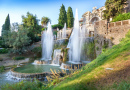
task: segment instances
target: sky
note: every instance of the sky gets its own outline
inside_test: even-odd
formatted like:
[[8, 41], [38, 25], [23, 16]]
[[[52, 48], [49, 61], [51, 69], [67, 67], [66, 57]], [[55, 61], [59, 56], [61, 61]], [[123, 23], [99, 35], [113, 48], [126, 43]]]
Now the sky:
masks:
[[[83, 14], [88, 11], [92, 11], [92, 8], [96, 6], [98, 8], [99, 8], [105, 5], [105, 1], [107, 0], [0, 0], [0, 36], [1, 34], [2, 25], [3, 25], [8, 14], [9, 14], [10, 18], [10, 22], [11, 24], [15, 22], [18, 22], [20, 24], [22, 23], [22, 19], [21, 17], [22, 15], [26, 16], [27, 12], [29, 12], [33, 14], [34, 16], [35, 14], [40, 21], [42, 17], [45, 16], [49, 17], [51, 20], [51, 24], [53, 25], [58, 23], [58, 19], [60, 11], [60, 8], [62, 4], [65, 6], [66, 12], [69, 6], [72, 8], [74, 16], [75, 16], [76, 7], [78, 9], [78, 13], [79, 19], [81, 19]], [[39, 20], [39, 24], [41, 24], [40, 22]]]

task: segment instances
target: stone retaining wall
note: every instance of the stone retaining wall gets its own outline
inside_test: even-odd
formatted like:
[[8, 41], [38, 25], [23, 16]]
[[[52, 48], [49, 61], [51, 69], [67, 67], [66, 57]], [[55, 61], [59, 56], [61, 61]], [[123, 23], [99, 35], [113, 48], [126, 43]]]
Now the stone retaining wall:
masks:
[[94, 28], [95, 26], [94, 34], [94, 38], [96, 42], [95, 44], [97, 48], [98, 46], [98, 50], [96, 50], [96, 54], [98, 55], [100, 54], [102, 50], [102, 46], [106, 43], [108, 43], [108, 47], [110, 47], [110, 48], [114, 45], [115, 45], [119, 44], [121, 39], [124, 38], [125, 38], [126, 33], [129, 31], [130, 27], [130, 18], [129, 20], [125, 20], [116, 22], [112, 22], [107, 24], [107, 21], [106, 20], [102, 20], [97, 22], [95, 22]]
[[11, 75], [17, 78], [27, 78], [25, 79], [36, 78], [42, 80], [44, 80], [47, 75], [51, 75], [52, 74], [48, 72], [40, 73], [20, 73], [13, 70], [15, 69], [11, 69]]

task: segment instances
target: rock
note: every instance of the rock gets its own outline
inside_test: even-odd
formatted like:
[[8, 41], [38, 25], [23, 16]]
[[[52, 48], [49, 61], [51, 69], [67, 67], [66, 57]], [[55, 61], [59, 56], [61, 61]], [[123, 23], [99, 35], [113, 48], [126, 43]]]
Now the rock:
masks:
[[106, 70], [113, 70], [113, 68], [106, 68]]

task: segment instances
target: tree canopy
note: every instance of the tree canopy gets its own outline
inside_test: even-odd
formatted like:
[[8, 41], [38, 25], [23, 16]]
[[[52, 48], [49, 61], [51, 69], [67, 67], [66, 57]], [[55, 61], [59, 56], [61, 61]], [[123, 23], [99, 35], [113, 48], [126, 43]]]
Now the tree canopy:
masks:
[[23, 27], [27, 28], [29, 32], [28, 31], [28, 35], [31, 39], [33, 43], [35, 39], [35, 37], [38, 35], [36, 34], [40, 34], [41, 30], [41, 26], [39, 25], [38, 24], [39, 20], [37, 18], [35, 14], [35, 16], [32, 14], [28, 12], [27, 13], [26, 17], [24, 16], [22, 16], [23, 26]]
[[42, 26], [45, 25], [46, 26], [48, 22], [52, 21], [47, 17], [42, 17], [41, 22]]
[[28, 30], [25, 29], [27, 28], [19, 27], [18, 26], [18, 30], [16, 33], [15, 29], [9, 32], [9, 36], [5, 39], [7, 39], [6, 44], [10, 47], [12, 47], [12, 51], [13, 53], [17, 53], [21, 54], [22, 53], [26, 50], [26, 46], [28, 46], [29, 45], [31, 41], [29, 37], [27, 36]]
[[65, 23], [67, 23], [67, 17], [65, 7], [62, 3], [61, 9], [60, 7], [60, 12], [59, 16], [58, 23], [59, 24], [64, 26]]
[[104, 16], [103, 14], [104, 19], [110, 20], [109, 19], [114, 17], [117, 16], [117, 15], [122, 13], [124, 8], [124, 5], [126, 5], [126, 1], [128, 0], [106, 0], [105, 5], [106, 10], [104, 10]]
[[9, 36], [8, 35], [8, 31], [10, 31], [10, 19], [9, 14], [8, 14], [5, 20], [5, 22], [2, 27], [2, 36], [5, 35]]
[[74, 17], [73, 16], [73, 12], [71, 7], [68, 7], [67, 14], [67, 27], [71, 28], [72, 26], [73, 28]]

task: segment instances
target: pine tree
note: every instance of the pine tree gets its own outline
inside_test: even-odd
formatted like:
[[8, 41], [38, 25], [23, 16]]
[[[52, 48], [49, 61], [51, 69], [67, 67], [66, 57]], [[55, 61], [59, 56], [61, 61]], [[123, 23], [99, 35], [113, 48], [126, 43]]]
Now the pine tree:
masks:
[[110, 20], [109, 19], [114, 17], [123, 12], [124, 6], [124, 5], [128, 4], [125, 2], [128, 0], [106, 0], [105, 5], [106, 10], [104, 10], [104, 16], [103, 14], [104, 19]]
[[8, 31], [10, 31], [10, 20], [9, 13], [6, 18], [5, 22], [2, 27], [2, 36], [5, 35], [9, 36], [8, 35]]
[[74, 17], [73, 16], [73, 12], [71, 7], [68, 7], [67, 14], [67, 27], [71, 28], [72, 26], [73, 28]]
[[60, 12], [58, 22], [59, 20], [58, 24], [63, 25], [66, 23], [67, 23], [67, 17], [65, 9], [65, 5], [64, 7], [63, 3], [60, 9]]

